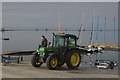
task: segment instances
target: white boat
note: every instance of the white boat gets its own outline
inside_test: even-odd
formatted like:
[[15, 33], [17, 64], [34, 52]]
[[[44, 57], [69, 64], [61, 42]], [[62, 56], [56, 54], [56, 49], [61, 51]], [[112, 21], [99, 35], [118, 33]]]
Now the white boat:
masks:
[[101, 69], [101, 68], [104, 69], [114, 69], [115, 66], [116, 68], [117, 64], [115, 62], [107, 60], [96, 60], [95, 65], [95, 67]]

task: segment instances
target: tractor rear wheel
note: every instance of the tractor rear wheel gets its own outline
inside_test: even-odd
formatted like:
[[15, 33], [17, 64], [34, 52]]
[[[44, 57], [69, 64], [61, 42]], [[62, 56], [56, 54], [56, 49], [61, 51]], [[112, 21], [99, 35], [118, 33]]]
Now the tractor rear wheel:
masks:
[[66, 56], [66, 63], [68, 67], [68, 68], [73, 69], [75, 69], [79, 67], [81, 61], [81, 57], [78, 50], [71, 50], [71, 52], [70, 50]]
[[53, 54], [49, 56], [48, 57], [46, 61], [46, 63], [47, 67], [51, 70], [54, 70], [58, 68], [58, 56], [55, 54]]
[[40, 61], [40, 56], [39, 58], [38, 52], [34, 52], [34, 56], [33, 54], [31, 62], [32, 66], [36, 67], [40, 67], [43, 63], [44, 62]]

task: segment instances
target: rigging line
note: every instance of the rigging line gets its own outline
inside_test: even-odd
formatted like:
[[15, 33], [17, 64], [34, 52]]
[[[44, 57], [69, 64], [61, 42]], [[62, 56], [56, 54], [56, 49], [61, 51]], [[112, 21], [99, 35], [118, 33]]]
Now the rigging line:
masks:
[[83, 30], [84, 18], [84, 7], [83, 9], [82, 19], [81, 30], [80, 36], [80, 40], [79, 44], [81, 45], [82, 39], [82, 34]]

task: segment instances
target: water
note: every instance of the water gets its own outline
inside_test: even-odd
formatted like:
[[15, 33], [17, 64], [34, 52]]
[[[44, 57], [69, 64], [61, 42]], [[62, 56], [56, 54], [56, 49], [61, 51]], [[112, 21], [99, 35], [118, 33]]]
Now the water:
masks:
[[[85, 55], [83, 56], [81, 64], [81, 67], [91, 67], [89, 68], [95, 67], [95, 64], [96, 60], [106, 60], [113, 61], [117, 64], [119, 64], [118, 61], [118, 53], [116, 52], [103, 52], [102, 54], [92, 55], [89, 56]], [[118, 66], [113, 69], [118, 70]]]
[[[41, 36], [44, 35], [47, 37], [48, 41], [52, 42], [52, 38], [54, 38], [52, 36], [53, 32], [56, 33], [58, 33], [58, 31], [11, 31], [13, 32], [7, 31], [9, 32], [3, 32], [2, 35], [4, 37], [9, 37], [10, 40], [8, 41], [3, 41], [3, 50], [2, 48], [3, 52], [7, 51], [11, 51], [18, 50], [16, 51], [23, 50], [33, 50], [37, 49], [39, 44], [40, 44], [41, 40]], [[72, 32], [67, 31], [66, 33], [76, 34], [77, 36], [78, 32], [70, 31]]]
[[[57, 31], [9, 31], [7, 32], [3, 32], [2, 35], [4, 37], [9, 37], [10, 40], [8, 41], [2, 41], [2, 52], [13, 51], [29, 50], [35, 50], [37, 49], [39, 44], [41, 41], [41, 36], [44, 35], [47, 37], [48, 41], [52, 42], [52, 33], [55, 32], [53, 33], [58, 33]], [[118, 59], [118, 52], [112, 51], [105, 51], [101, 54], [99, 54], [91, 56], [93, 58], [91, 58], [93, 61], [93, 63], [96, 59], [101, 60], [107, 60], [116, 61], [117, 63]], [[81, 44], [82, 45], [89, 44], [90, 36], [90, 32], [88, 31], [84, 32], [83, 31], [83, 35], [81, 41], [82, 39]], [[84, 56], [83, 61], [85, 62], [89, 62], [90, 58], [89, 56]], [[78, 35], [78, 31], [67, 31], [64, 33], [69, 33]], [[102, 34], [103, 36], [102, 32], [98, 32], [100, 33], [99, 42], [103, 43], [101, 42], [103, 42]], [[105, 43], [112, 43], [113, 41], [112, 37], [109, 41], [108, 39], [108, 42]], [[94, 40], [93, 42], [95, 41], [95, 37], [93, 35]], [[80, 38], [78, 41], [78, 45], [80, 41], [79, 42]], [[111, 32], [110, 33], [111, 35]]]
[[[2, 41], [3, 46], [2, 47], [2, 51], [4, 52], [8, 51], [12, 51], [27, 50], [35, 50], [37, 49], [39, 44], [40, 44], [41, 40], [41, 36], [44, 35], [47, 37], [48, 41], [52, 42], [52, 33], [55, 32], [53, 33], [58, 33], [58, 31], [8, 31], [6, 32], [2, 32], [2, 37], [9, 37], [10, 40], [6, 41]], [[90, 38], [90, 31], [83, 31], [82, 34], [82, 38], [80, 37], [79, 41], [78, 39], [78, 44], [80, 45], [84, 45], [89, 44]], [[106, 43], [109, 44], [113, 44], [114, 41], [112, 40], [114, 40], [112, 34], [113, 36], [113, 32], [109, 31], [108, 31], [106, 35], [107, 35], [106, 39]], [[93, 42], [96, 43], [103, 43], [104, 39], [103, 38], [103, 32], [99, 32], [99, 36], [98, 40], [99, 39], [97, 42], [95, 37], [96, 35], [94, 32], [93, 38]], [[68, 33], [78, 35], [78, 31], [67, 31], [64, 33]], [[117, 42], [118, 39], [117, 38], [117, 31], [116, 34], [116, 40], [114, 44], [117, 44], [118, 40]], [[80, 42], [81, 39], [81, 44]]]

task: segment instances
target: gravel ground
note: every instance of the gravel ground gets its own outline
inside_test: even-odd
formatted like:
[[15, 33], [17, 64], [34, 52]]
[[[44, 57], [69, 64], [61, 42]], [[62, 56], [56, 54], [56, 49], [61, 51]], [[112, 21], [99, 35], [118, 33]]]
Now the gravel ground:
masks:
[[58, 70], [48, 70], [46, 66], [46, 64], [43, 64], [41, 67], [37, 68], [32, 67], [31, 63], [29, 62], [31, 61], [24, 61], [20, 62], [20, 64], [11, 64], [4, 66], [2, 64], [2, 78], [118, 78], [118, 70], [116, 69], [110, 70], [112, 69], [99, 69], [95, 68], [85, 67], [80, 66], [78, 69], [79, 70], [69, 70], [66, 66], [65, 64], [62, 68], [61, 68]]

